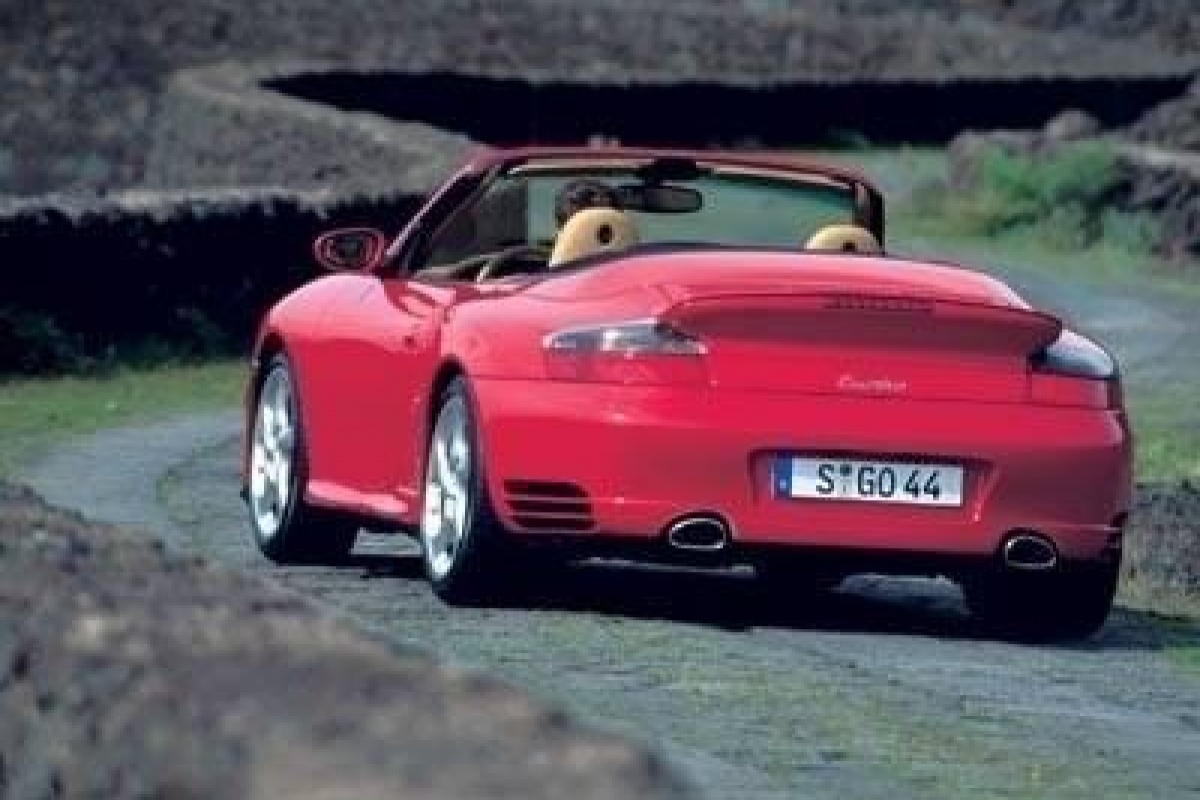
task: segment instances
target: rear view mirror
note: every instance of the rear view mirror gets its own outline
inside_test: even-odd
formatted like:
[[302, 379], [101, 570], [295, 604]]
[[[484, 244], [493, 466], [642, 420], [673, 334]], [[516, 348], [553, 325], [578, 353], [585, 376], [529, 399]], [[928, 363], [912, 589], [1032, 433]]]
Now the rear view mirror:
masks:
[[388, 240], [385, 234], [375, 229], [367, 228], [347, 228], [330, 231], [319, 236], [314, 243], [314, 254], [317, 261], [323, 268], [334, 272], [357, 271], [367, 271], [377, 265], [386, 250]]
[[652, 183], [622, 184], [617, 188], [618, 206], [624, 209], [655, 213], [690, 213], [698, 211], [703, 207], [702, 193], [693, 188], [674, 184]]

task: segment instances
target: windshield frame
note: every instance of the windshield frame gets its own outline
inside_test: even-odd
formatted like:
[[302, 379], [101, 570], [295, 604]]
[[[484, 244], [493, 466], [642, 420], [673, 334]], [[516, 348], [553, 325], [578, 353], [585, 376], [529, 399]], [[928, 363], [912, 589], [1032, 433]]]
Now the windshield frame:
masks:
[[773, 180], [800, 186], [845, 187], [852, 201], [852, 222], [871, 232], [880, 243], [884, 243], [885, 226], [884, 201], [878, 189], [862, 176], [830, 165], [812, 162], [764, 162], [731, 154], [628, 152], [599, 153], [569, 149], [558, 152], [549, 151], [543, 154], [515, 151], [506, 159], [496, 154], [477, 162], [478, 171], [466, 170], [457, 177], [470, 185], [468, 192], [452, 192], [456, 202], [441, 204], [436, 213], [423, 215], [425, 224], [414, 240], [402, 244], [393, 263], [403, 272], [415, 275], [432, 266], [429, 262], [433, 245], [447, 226], [452, 225], [460, 214], [466, 213], [499, 182], [515, 177], [555, 174], [560, 175], [578, 174], [582, 177], [604, 171], [623, 172], [654, 169], [656, 165], [667, 164], [676, 169], [682, 164], [700, 173]]

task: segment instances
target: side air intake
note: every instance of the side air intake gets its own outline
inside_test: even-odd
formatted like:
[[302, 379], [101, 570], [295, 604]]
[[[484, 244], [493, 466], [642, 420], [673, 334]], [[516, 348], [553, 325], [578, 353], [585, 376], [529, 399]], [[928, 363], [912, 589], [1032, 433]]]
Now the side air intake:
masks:
[[512, 513], [514, 522], [519, 526], [530, 531], [561, 532], [585, 532], [595, 528], [591, 504], [585, 491], [573, 483], [527, 480], [506, 480], [504, 484], [505, 502]]

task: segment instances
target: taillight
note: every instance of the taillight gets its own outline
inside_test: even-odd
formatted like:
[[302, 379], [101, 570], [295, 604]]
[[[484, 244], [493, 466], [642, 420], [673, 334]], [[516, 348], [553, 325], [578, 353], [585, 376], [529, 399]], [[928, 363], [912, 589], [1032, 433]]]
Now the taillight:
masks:
[[637, 320], [566, 329], [549, 334], [543, 341], [548, 377], [559, 380], [630, 384], [703, 384], [706, 379], [704, 360], [706, 349], [702, 342], [657, 320]]
[[1122, 400], [1118, 368], [1115, 359], [1100, 346], [1085, 337], [1064, 329], [1057, 340], [1033, 356], [1030, 361], [1032, 372], [1032, 399], [1036, 402], [1055, 405], [1113, 408], [1121, 406]]

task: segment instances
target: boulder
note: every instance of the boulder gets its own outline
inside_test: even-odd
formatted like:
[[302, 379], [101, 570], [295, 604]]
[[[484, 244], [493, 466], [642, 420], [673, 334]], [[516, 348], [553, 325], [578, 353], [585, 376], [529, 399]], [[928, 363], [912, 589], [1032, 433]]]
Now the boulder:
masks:
[[1179, 98], [1160, 104], [1147, 113], [1144, 117], [1128, 129], [1127, 134], [1135, 141], [1166, 149], [1200, 152], [1200, 78], [1192, 83], [1188, 92]]

